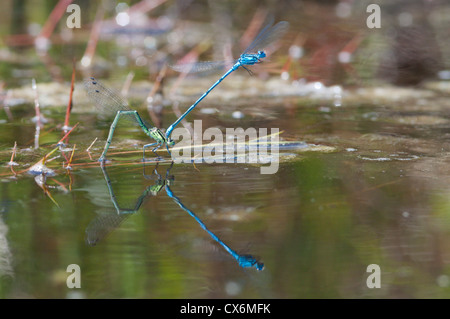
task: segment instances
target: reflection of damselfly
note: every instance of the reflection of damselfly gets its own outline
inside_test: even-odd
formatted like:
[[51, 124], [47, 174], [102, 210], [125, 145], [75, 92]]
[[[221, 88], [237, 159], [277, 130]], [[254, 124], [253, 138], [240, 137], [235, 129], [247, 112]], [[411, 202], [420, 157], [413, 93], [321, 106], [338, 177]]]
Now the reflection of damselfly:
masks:
[[[266, 52], [262, 50], [274, 41], [280, 38], [288, 30], [288, 22], [282, 21], [273, 26], [271, 22], [261, 30], [254, 40], [235, 62], [231, 68], [217, 81], [167, 129], [166, 135], [159, 129], [144, 122], [136, 110], [132, 110], [128, 105], [118, 94], [107, 88], [94, 78], [87, 79], [84, 84], [89, 97], [99, 110], [100, 112], [113, 111], [116, 115], [111, 127], [103, 152], [99, 159], [100, 162], [104, 162], [106, 154], [111, 143], [114, 132], [120, 118], [129, 118], [138, 124], [146, 134], [156, 141], [155, 143], [147, 144], [143, 146], [143, 157], [145, 157], [145, 148], [153, 147], [152, 151], [156, 155], [156, 150], [164, 144], [170, 156], [169, 146], [173, 146], [175, 143], [170, 137], [174, 129], [204, 98], [220, 83], [231, 73], [241, 67], [249, 71], [246, 66], [253, 65], [261, 62], [262, 59], [266, 57]], [[225, 65], [224, 62], [201, 62], [194, 65], [175, 65], [173, 68], [179, 71], [188, 71], [193, 72], [208, 68], [216, 68], [219, 66]]]
[[116, 214], [104, 214], [99, 216], [90, 223], [86, 230], [86, 241], [88, 245], [94, 246], [108, 234], [118, 227], [124, 220], [139, 210], [144, 200], [148, 196], [156, 196], [164, 187], [167, 195], [185, 211], [196, 220], [198, 224], [236, 260], [241, 267], [246, 268], [254, 267], [258, 270], [262, 270], [265, 265], [250, 255], [241, 255], [233, 250], [211, 231], [206, 226], [201, 219], [182, 203], [180, 199], [174, 194], [170, 187], [174, 180], [173, 176], [169, 175], [173, 162], [166, 172], [165, 176], [160, 175], [157, 170], [158, 164], [156, 166], [151, 175], [146, 175], [144, 165], [144, 177], [148, 179], [156, 179], [154, 184], [146, 188], [136, 201], [133, 209], [124, 209], [119, 206], [109, 177], [105, 166], [101, 167], [106, 181], [110, 197], [116, 211]]
[[[135, 202], [133, 208], [123, 208], [118, 204], [117, 199], [112, 186], [110, 178], [105, 167], [101, 166], [102, 171], [108, 188], [110, 198], [116, 212], [101, 214], [91, 221], [86, 230], [86, 241], [88, 245], [93, 246], [103, 239], [107, 235], [114, 230], [126, 219], [139, 210], [145, 199], [149, 196], [156, 196], [166, 183], [167, 183], [171, 180], [167, 177], [163, 180], [158, 173], [156, 181], [153, 185], [148, 186], [142, 193]], [[153, 175], [148, 178], [154, 177]]]
[[233, 250], [211, 231], [210, 231], [202, 221], [202, 220], [183, 204], [179, 198], [174, 195], [168, 184], [166, 184], [165, 189], [167, 194], [184, 210], [197, 221], [202, 228], [217, 242], [232, 256], [233, 256], [241, 267], [246, 268], [254, 267], [258, 270], [262, 270], [264, 268], [264, 264], [257, 261], [253, 256], [249, 255], [241, 255], [237, 253], [237, 252]]

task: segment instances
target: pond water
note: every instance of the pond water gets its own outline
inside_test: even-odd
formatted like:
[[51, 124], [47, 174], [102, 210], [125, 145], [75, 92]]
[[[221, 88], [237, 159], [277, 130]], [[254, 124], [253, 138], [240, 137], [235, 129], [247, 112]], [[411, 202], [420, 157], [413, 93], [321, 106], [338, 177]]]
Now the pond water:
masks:
[[[74, 161], [82, 164], [69, 171], [53, 166], [58, 175], [46, 177], [50, 196], [39, 187], [36, 178], [25, 173], [15, 178], [8, 167], [4, 167], [1, 186], [2, 256], [2, 296], [7, 298], [24, 297], [52, 298], [71, 297], [99, 298], [120, 297], [142, 298], [229, 297], [249, 298], [412, 297], [448, 297], [449, 230], [449, 172], [445, 165], [448, 157], [445, 138], [430, 140], [430, 132], [443, 130], [442, 125], [422, 124], [418, 129], [401, 121], [392, 122], [393, 113], [368, 105], [355, 110], [350, 107], [324, 112], [316, 105], [295, 114], [302, 130], [311, 121], [327, 128], [327, 135], [318, 127], [309, 130], [307, 142], [334, 144], [333, 152], [302, 152], [290, 149], [281, 151], [282, 160], [276, 174], [261, 174], [260, 167], [248, 164], [176, 164], [168, 171], [170, 163], [141, 163], [139, 147], [124, 160], [120, 156], [103, 170], [95, 163], [103, 145], [94, 146], [91, 163], [82, 147], [89, 145], [92, 129], [75, 134], [69, 142], [81, 145]], [[262, 271], [242, 267], [214, 236], [237, 254], [252, 256], [265, 267]], [[66, 287], [67, 265], [78, 264], [82, 270], [81, 289], [74, 291]], [[370, 263], [380, 265], [382, 273], [382, 288], [367, 289], [367, 267]], [[270, 126], [292, 121], [292, 114], [281, 112]], [[9, 135], [4, 131], [23, 124], [10, 123], [8, 128], [3, 127], [2, 136]], [[22, 150], [15, 161], [22, 162], [28, 155]], [[139, 133], [133, 128], [121, 131], [133, 135]], [[179, 201], [197, 217], [180, 207]], [[368, 120], [366, 114], [376, 118]]]
[[[188, 117], [187, 121], [202, 120], [203, 127], [279, 128], [280, 132], [280, 163], [273, 174], [261, 174], [262, 163], [207, 163], [200, 161], [171, 164], [164, 149], [158, 152], [165, 159], [157, 162], [151, 151], [147, 149], [146, 162], [142, 162], [142, 145], [152, 142], [137, 126], [119, 125], [104, 168], [97, 161], [105, 144], [112, 119], [97, 116], [85, 96], [80, 78], [88, 72], [79, 65], [70, 124], [79, 123], [62, 148], [52, 153], [46, 161], [47, 174], [29, 174], [29, 169], [53, 149], [64, 134], [61, 130], [69, 91], [70, 68], [63, 53], [67, 45], [55, 46], [65, 81], [38, 81], [38, 92], [46, 122], [40, 132], [39, 147], [35, 148], [34, 93], [30, 78], [43, 73], [51, 77], [38, 62], [2, 70], [3, 81], [11, 87], [9, 100], [0, 111], [0, 298], [448, 298], [450, 294], [450, 171], [447, 167], [450, 158], [448, 97], [450, 87], [445, 79], [434, 79], [412, 87], [400, 87], [384, 82], [368, 85], [342, 85], [334, 80], [335, 73], [322, 76], [322, 80], [284, 78], [278, 73], [251, 77], [244, 71], [234, 72]], [[203, 76], [184, 79], [176, 94], [169, 94], [178, 79], [174, 76], [164, 80], [163, 94], [169, 101], [159, 119], [163, 128], [177, 119], [175, 101], [182, 111], [219, 78], [216, 73]], [[140, 106], [154, 85], [137, 72], [128, 96], [144, 118], [149, 119], [147, 110]], [[118, 89], [128, 71], [127, 66], [105, 71], [100, 58], [92, 73], [114, 78], [107, 83]], [[68, 288], [69, 265], [79, 266], [81, 288]], [[309, 19], [303, 24], [307, 31], [321, 29], [314, 21], [315, 4], [302, 7]], [[372, 279], [369, 265], [379, 265], [381, 288], [370, 288]], [[306, 62], [322, 71], [330, 65], [317, 63], [318, 52], [305, 56]], [[120, 47], [108, 57], [116, 64], [125, 56], [126, 48]], [[295, 38], [299, 22], [286, 13], [286, 19], [292, 23], [289, 39]], [[9, 166], [13, 143], [17, 141], [16, 166]], [[99, 44], [100, 56], [109, 50], [112, 44]], [[65, 168], [73, 149], [71, 169]], [[16, 56], [35, 55], [32, 49]], [[30, 70], [12, 78], [21, 68]], [[333, 35], [332, 25], [324, 30]], [[306, 47], [312, 50], [321, 42]], [[347, 40], [352, 37], [341, 30]]]

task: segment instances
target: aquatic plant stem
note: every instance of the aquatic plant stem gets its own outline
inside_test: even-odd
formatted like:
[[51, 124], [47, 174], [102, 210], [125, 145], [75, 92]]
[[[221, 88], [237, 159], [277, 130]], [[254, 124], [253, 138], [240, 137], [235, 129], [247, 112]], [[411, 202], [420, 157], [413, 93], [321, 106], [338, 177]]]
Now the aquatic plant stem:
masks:
[[34, 90], [35, 94], [34, 104], [35, 104], [36, 124], [35, 136], [34, 143], [34, 147], [35, 149], [39, 148], [39, 138], [41, 126], [41, 121], [40, 108], [38, 96], [37, 87], [35, 79], [33, 77], [32, 82], [32, 89]]
[[58, 22], [63, 16], [66, 12], [66, 7], [74, 1], [72, 0], [60, 0], [56, 5], [50, 14], [40, 33], [38, 37], [49, 38], [52, 34]]
[[97, 141], [98, 137], [97, 136], [86, 150], [86, 152], [88, 152], [89, 154], [90, 150], [96, 141]]
[[75, 76], [75, 62], [74, 60], [73, 64], [70, 93], [69, 98], [69, 99], [66, 111], [65, 120], [63, 128], [62, 128], [65, 134], [70, 129], [69, 124], [70, 115], [73, 105], [73, 99], [72, 101], [74, 88]]

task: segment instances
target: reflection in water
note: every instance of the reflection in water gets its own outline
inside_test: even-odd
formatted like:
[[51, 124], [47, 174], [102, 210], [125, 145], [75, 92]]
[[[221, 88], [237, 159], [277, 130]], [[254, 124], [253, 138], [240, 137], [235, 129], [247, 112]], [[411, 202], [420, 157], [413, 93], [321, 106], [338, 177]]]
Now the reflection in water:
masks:
[[149, 195], [156, 196], [166, 182], [159, 175], [154, 185], [148, 186], [136, 201], [134, 207], [131, 209], [124, 209], [119, 206], [106, 169], [102, 164], [101, 167], [107, 185], [111, 200], [117, 213], [115, 214], [102, 214], [97, 217], [90, 223], [86, 229], [86, 241], [89, 246], [94, 246], [108, 234], [118, 227], [121, 223], [131, 215], [137, 212], [145, 199]]
[[89, 246], [94, 246], [108, 234], [114, 230], [127, 218], [138, 211], [146, 197], [150, 195], [155, 197], [164, 187], [168, 196], [199, 223], [201, 227], [233, 257], [241, 267], [246, 268], [254, 267], [258, 270], [263, 270], [264, 265], [251, 255], [240, 255], [223, 242], [222, 240], [206, 227], [202, 220], [183, 204], [179, 198], [174, 195], [170, 187], [175, 177], [169, 174], [174, 162], [170, 166], [167, 170], [164, 179], [157, 171], [158, 163], [153, 171], [152, 175], [145, 175], [145, 162], [144, 165], [144, 177], [147, 179], [156, 179], [155, 183], [147, 187], [141, 195], [136, 201], [133, 209], [122, 209], [118, 204], [105, 166], [101, 165], [102, 170], [107, 184], [111, 200], [116, 210], [117, 214], [102, 214], [89, 223], [86, 229], [86, 241]]
[[250, 267], [254, 267], [258, 270], [262, 270], [264, 268], [264, 264], [257, 261], [253, 256], [249, 255], [240, 255], [235, 251], [233, 250], [223, 242], [213, 232], [209, 230], [199, 217], [197, 216], [182, 203], [179, 198], [175, 196], [169, 186], [170, 185], [166, 185], [165, 189], [168, 196], [172, 198], [180, 207], [191, 215], [210, 236], [220, 244], [224, 247], [224, 249], [234, 257], [241, 267], [247, 268]]

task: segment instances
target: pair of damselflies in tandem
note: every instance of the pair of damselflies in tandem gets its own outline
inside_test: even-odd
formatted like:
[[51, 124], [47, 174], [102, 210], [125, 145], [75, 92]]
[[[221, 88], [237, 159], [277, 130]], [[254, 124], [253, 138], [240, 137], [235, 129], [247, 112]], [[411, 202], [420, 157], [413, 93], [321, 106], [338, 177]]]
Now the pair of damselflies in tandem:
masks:
[[[164, 134], [159, 128], [148, 124], [144, 121], [136, 110], [132, 110], [124, 99], [117, 93], [106, 87], [94, 78], [87, 79], [84, 83], [87, 94], [100, 113], [115, 112], [116, 115], [111, 125], [107, 140], [102, 154], [99, 159], [100, 162], [104, 162], [113, 137], [114, 132], [120, 118], [128, 118], [137, 123], [148, 136], [155, 140], [155, 142], [143, 145], [143, 160], [145, 160], [145, 149], [152, 147], [152, 152], [158, 157], [156, 150], [165, 145], [169, 155], [171, 157], [170, 147], [174, 146], [175, 142], [171, 139], [171, 135], [176, 126], [218, 85], [230, 74], [241, 67], [249, 71], [246, 67], [252, 65], [262, 62], [262, 59], [266, 57], [266, 51], [263, 50], [270, 44], [284, 35], [288, 28], [289, 24], [285, 20], [273, 25], [273, 22], [268, 23], [259, 33], [248, 47], [244, 51], [229, 70], [218, 80], [173, 123], [168, 128]], [[195, 72], [219, 68], [227, 64], [224, 62], [214, 61], [216, 62], [200, 62], [192, 64], [176, 65], [171, 67], [177, 71], [184, 71]]]

